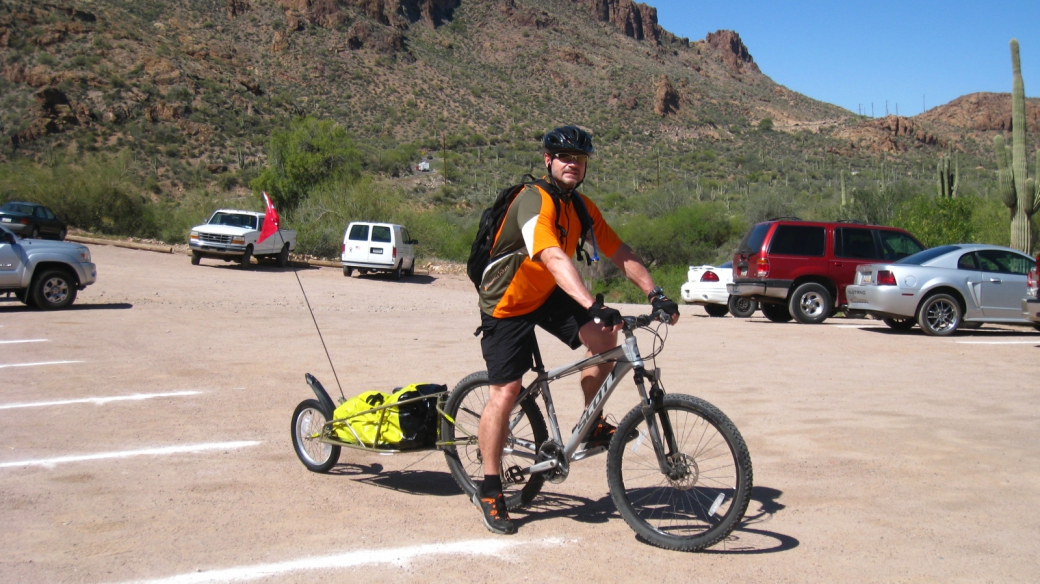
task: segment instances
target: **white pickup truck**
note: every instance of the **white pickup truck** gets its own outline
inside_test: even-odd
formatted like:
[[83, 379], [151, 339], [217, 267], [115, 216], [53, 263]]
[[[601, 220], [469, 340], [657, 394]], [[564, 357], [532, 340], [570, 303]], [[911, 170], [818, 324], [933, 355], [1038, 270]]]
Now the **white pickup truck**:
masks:
[[259, 212], [221, 209], [214, 212], [207, 223], [191, 228], [189, 246], [192, 255], [191, 260], [192, 265], [198, 265], [203, 257], [221, 259], [226, 262], [237, 261], [241, 264], [243, 269], [249, 269], [251, 257], [256, 256], [259, 262], [264, 259], [274, 261], [280, 267], [285, 267], [288, 263], [289, 252], [296, 249], [296, 230], [280, 229], [275, 233], [258, 243], [260, 233], [265, 215]]

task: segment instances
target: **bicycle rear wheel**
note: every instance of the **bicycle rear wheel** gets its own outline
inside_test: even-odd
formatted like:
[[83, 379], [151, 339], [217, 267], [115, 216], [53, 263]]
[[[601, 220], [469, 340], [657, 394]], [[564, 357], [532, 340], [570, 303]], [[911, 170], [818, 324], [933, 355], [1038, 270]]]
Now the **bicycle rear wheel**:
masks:
[[663, 397], [663, 410], [655, 418], [664, 449], [668, 451], [664, 428], [671, 427], [677, 451], [668, 454], [674, 472], [670, 477], [661, 471], [642, 411], [637, 405], [620, 423], [614, 437], [627, 436], [635, 429], [639, 436], [630, 442], [615, 437], [610, 444], [607, 461], [607, 477], [611, 495], [619, 512], [631, 528], [653, 545], [676, 551], [698, 551], [714, 545], [730, 534], [743, 516], [749, 502], [752, 486], [752, 468], [748, 450], [737, 428], [723, 413], [706, 401], [691, 396], [674, 394]]
[[[489, 399], [490, 389], [487, 372], [483, 371], [466, 376], [450, 393], [444, 410], [448, 417], [441, 420], [441, 441], [449, 444], [443, 447], [451, 474], [468, 497], [476, 493], [484, 476], [483, 460], [477, 440], [480, 417]], [[526, 481], [521, 483], [511, 480], [508, 470], [513, 467], [526, 468], [534, 464], [538, 449], [548, 436], [543, 415], [532, 398], [514, 406], [510, 416], [511, 429], [503, 453], [500, 473], [503, 477], [503, 492], [509, 509], [513, 510], [530, 503], [544, 485], [544, 474], [539, 474], [526, 477]]]

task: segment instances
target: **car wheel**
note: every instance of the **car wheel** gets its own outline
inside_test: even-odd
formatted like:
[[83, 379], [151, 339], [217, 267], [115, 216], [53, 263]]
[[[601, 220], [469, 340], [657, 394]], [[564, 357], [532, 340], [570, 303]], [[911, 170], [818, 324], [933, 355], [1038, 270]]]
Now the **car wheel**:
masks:
[[728, 306], [724, 305], [716, 304], [708, 304], [703, 306], [705, 310], [710, 317], [722, 317], [726, 316], [729, 312]]
[[343, 268], [343, 274], [344, 276], [350, 278], [353, 272], [353, 268], [345, 266]]
[[200, 253], [196, 251], [192, 251], [191, 256], [191, 264], [194, 265], [200, 265], [200, 262], [202, 257]]
[[1033, 323], [1032, 325], [1036, 331], [1040, 332], [1040, 323]]
[[409, 268], [405, 271], [405, 275], [411, 278], [414, 274], [414, 257]]
[[402, 276], [402, 268], [399, 264], [395, 269], [393, 269], [391, 273], [392, 277], [396, 280], [400, 280]]
[[247, 246], [241, 257], [241, 268], [246, 270], [250, 269], [250, 264], [253, 250], [252, 246]]
[[948, 336], [953, 334], [961, 324], [962, 312], [959, 302], [953, 297], [947, 294], [936, 294], [925, 299], [918, 308], [917, 321], [920, 327], [928, 336]]
[[67, 229], [63, 228], [59, 231], [59, 232], [57, 237], [59, 241], [64, 241], [67, 235]]
[[277, 257], [276, 263], [279, 268], [283, 268], [287, 267], [289, 258], [289, 244], [285, 243], [282, 248]]
[[56, 269], [45, 271], [35, 278], [31, 291], [32, 297], [35, 305], [44, 310], [55, 310], [65, 308], [73, 303], [77, 295], [76, 282], [66, 271]]
[[884, 318], [883, 321], [889, 328], [899, 331], [905, 331], [910, 329], [917, 324], [915, 318], [909, 317], [911, 318]]
[[758, 302], [742, 296], [730, 296], [728, 302], [728, 308], [730, 313], [737, 318], [750, 318], [759, 307]]
[[808, 282], [797, 287], [791, 297], [789, 305], [789, 310], [794, 319], [803, 324], [820, 324], [829, 317], [832, 309], [832, 299], [830, 293], [823, 285], [813, 282]]
[[761, 303], [760, 308], [764, 316], [771, 321], [782, 323], [788, 322], [793, 319], [787, 306], [782, 304]]

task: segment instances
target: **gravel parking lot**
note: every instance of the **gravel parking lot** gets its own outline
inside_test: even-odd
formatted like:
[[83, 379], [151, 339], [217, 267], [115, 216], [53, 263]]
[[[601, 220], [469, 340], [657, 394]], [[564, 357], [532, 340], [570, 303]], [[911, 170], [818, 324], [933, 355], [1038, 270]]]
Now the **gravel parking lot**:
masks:
[[[1033, 581], [1040, 562], [1040, 401], [1036, 389], [1040, 334], [1028, 328], [988, 326], [947, 339], [895, 333], [876, 320], [831, 319], [817, 326], [707, 317], [701, 308], [687, 307], [658, 360], [669, 392], [695, 394], [723, 409], [741, 430], [752, 454], [755, 488], [745, 521], [727, 542], [699, 555], [668, 552], [641, 543], [617, 514], [609, 497], [602, 455], [576, 464], [564, 484], [547, 485], [534, 507], [520, 514], [517, 536], [493, 536], [455, 485], [439, 452], [380, 456], [346, 451], [330, 475], [311, 474], [298, 462], [290, 443], [290, 417], [297, 403], [313, 396], [302, 378], [309, 371], [338, 397], [333, 375], [293, 272], [265, 266], [242, 272], [235, 264], [191, 266], [186, 256], [91, 245], [99, 282], [82, 292], [72, 310], [45, 314], [0, 297], [0, 582], [242, 581], [541, 581]], [[478, 324], [475, 294], [464, 276], [418, 276], [398, 282], [378, 277], [344, 278], [340, 269], [324, 268], [298, 272], [346, 395], [420, 382], [453, 383], [484, 366], [473, 330]], [[571, 428], [582, 405], [574, 377], [553, 387], [562, 427]], [[606, 408], [619, 418], [635, 404], [635, 391], [626, 383]], [[546, 339], [541, 346], [547, 364], [562, 364], [579, 356]], [[625, 314], [641, 313], [642, 306], [625, 306]]]

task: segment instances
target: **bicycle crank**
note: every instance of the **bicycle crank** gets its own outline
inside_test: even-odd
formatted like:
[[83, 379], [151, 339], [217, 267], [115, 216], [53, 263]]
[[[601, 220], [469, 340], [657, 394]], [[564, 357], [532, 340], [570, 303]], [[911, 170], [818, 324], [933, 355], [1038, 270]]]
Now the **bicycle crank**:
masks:
[[538, 462], [555, 461], [555, 465], [544, 472], [546, 479], [555, 484], [559, 484], [566, 480], [569, 474], [569, 466], [564, 456], [564, 452], [562, 446], [554, 441], [550, 440], [543, 443], [539, 449], [538, 454]]

